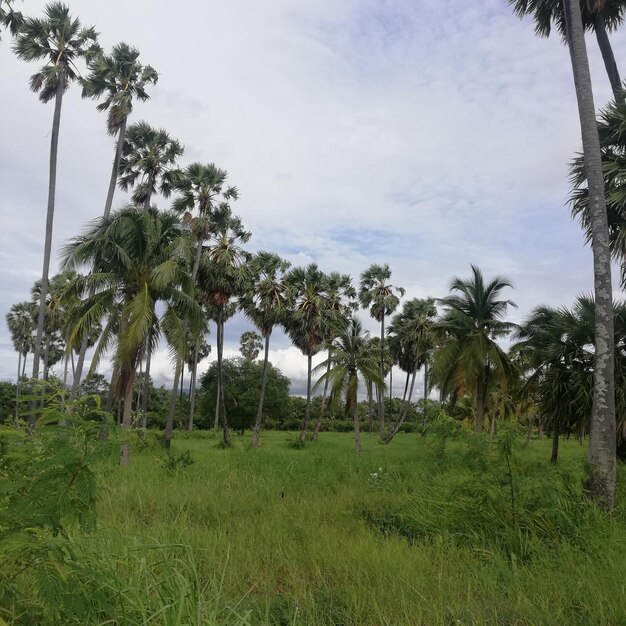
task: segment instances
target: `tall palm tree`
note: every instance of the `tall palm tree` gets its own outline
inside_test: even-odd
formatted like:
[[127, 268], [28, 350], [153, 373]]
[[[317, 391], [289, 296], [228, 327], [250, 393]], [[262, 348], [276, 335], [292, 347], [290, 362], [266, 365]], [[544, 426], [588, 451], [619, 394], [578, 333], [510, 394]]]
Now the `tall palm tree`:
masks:
[[333, 340], [327, 361], [320, 364], [315, 370], [326, 370], [318, 382], [329, 380], [331, 387], [331, 402], [335, 402], [343, 395], [345, 399], [345, 406], [346, 414], [352, 416], [354, 421], [355, 449], [357, 453], [361, 453], [360, 420], [358, 397], [359, 380], [369, 382], [384, 388], [384, 381], [380, 374], [378, 359], [378, 353], [368, 341], [368, 333], [363, 332], [361, 322], [356, 318], [352, 318], [343, 332]]
[[107, 130], [110, 136], [117, 136], [116, 149], [103, 216], [108, 217], [110, 213], [117, 181], [128, 118], [133, 109], [133, 100], [146, 101], [149, 97], [146, 87], [157, 83], [158, 74], [150, 65], [143, 66], [138, 62], [139, 51], [125, 43], [121, 43], [114, 46], [110, 54], [100, 54], [91, 59], [88, 65], [89, 73], [82, 82], [83, 88], [83, 97], [98, 99], [105, 96], [104, 100], [96, 107], [100, 111], [108, 111], [107, 120]]
[[[122, 427], [130, 430], [133, 389], [139, 354], [156, 322], [156, 302], [166, 302], [181, 315], [199, 317], [199, 308], [192, 296], [192, 285], [189, 271], [193, 250], [184, 228], [175, 213], [139, 209], [130, 205], [106, 218], [95, 220], [85, 233], [73, 239], [63, 250], [63, 266], [70, 270], [85, 265], [92, 271], [75, 282], [77, 293], [85, 296], [72, 334], [78, 335], [108, 314], [110, 320], [120, 320], [116, 340], [115, 361], [119, 366], [119, 375], [116, 382], [116, 396], [124, 401]], [[124, 444], [121, 451], [121, 464], [129, 464], [129, 445]], [[104, 329], [110, 338], [116, 336], [111, 330]]]
[[[395, 345], [399, 357], [398, 361], [400, 366], [407, 374], [407, 380], [405, 384], [405, 397], [398, 418], [384, 438], [384, 442], [389, 443], [397, 433], [405, 419], [411, 402], [417, 372], [423, 365], [425, 369], [424, 377], [426, 381], [428, 360], [434, 344], [433, 326], [437, 312], [434, 299], [420, 299], [416, 298], [405, 303], [401, 312], [392, 319], [388, 329], [390, 337], [390, 348]], [[427, 382], [425, 384], [424, 400], [426, 399]]]
[[445, 307], [442, 316], [435, 328], [444, 338], [443, 346], [436, 352], [433, 370], [439, 385], [460, 395], [467, 393], [475, 398], [475, 430], [480, 433], [483, 428], [484, 413], [487, 390], [491, 375], [505, 381], [510, 371], [510, 365], [506, 354], [498, 344], [496, 340], [504, 338], [512, 331], [515, 325], [502, 320], [509, 306], [516, 306], [512, 301], [500, 299], [501, 291], [512, 286], [505, 278], [497, 277], [487, 284], [479, 268], [472, 265], [472, 276], [468, 279], [454, 278], [450, 286], [451, 295], [439, 301]]
[[[585, 167], [587, 176], [589, 200], [589, 219], [594, 267], [595, 325], [595, 368], [592, 417], [588, 452], [589, 472], [587, 487], [591, 495], [604, 507], [613, 508], [615, 501], [616, 467], [615, 449], [616, 441], [614, 358], [614, 328], [611, 275], [611, 257], [601, 153], [589, 66], [579, 2], [571, 0], [564, 0], [567, 35], [579, 111]], [[599, 0], [593, 6], [601, 6]]]
[[57, 157], [61, 110], [64, 92], [74, 80], [78, 79], [77, 61], [89, 58], [99, 50], [97, 43], [97, 34], [93, 28], [83, 28], [78, 19], [72, 18], [66, 5], [56, 2], [46, 5], [43, 18], [27, 18], [21, 26], [14, 48], [18, 58], [31, 62], [44, 59], [45, 63], [30, 79], [31, 90], [39, 94], [39, 99], [44, 103], [55, 100], [50, 149], [48, 198], [47, 205], [44, 250], [40, 304], [33, 359], [33, 379], [38, 377], [45, 317], [46, 298], [48, 287], [53, 227], [57, 170]]
[[[349, 275], [336, 272], [331, 272], [328, 276], [326, 292], [327, 300], [324, 318], [325, 335], [324, 340], [329, 348], [328, 368], [330, 366], [330, 348], [334, 339], [344, 331], [353, 313], [358, 309], [357, 294]], [[328, 392], [329, 379], [326, 377], [323, 391], [320, 412], [312, 434], [312, 439], [317, 440], [320, 432], [325, 411]]]
[[286, 294], [285, 275], [291, 264], [273, 253], [261, 251], [252, 257], [248, 264], [248, 283], [239, 300], [241, 309], [260, 331], [264, 341], [264, 355], [260, 395], [252, 436], [251, 447], [258, 447], [262, 425], [264, 401], [267, 377], [267, 369], [269, 358], [270, 337], [275, 326], [283, 321], [286, 313], [288, 304]]
[[[617, 103], [624, 104], [624, 92], [613, 50], [607, 33], [614, 30], [623, 23], [626, 10], [626, 2], [622, 0], [579, 0], [583, 31], [594, 31], [604, 63], [607, 74]], [[535, 32], [542, 37], [548, 37], [551, 33], [554, 26], [565, 44], [568, 40], [567, 29], [567, 19], [563, 0], [509, 0], [509, 4], [513, 6], [515, 13], [521, 17], [525, 15], [532, 15], [535, 26]]]
[[36, 328], [37, 308], [33, 302], [27, 301], [12, 305], [10, 310], [6, 317], [7, 324], [15, 350], [18, 354], [18, 360], [16, 382], [16, 401], [14, 423], [17, 424], [19, 417], [19, 401], [21, 393], [21, 382], [25, 373], [26, 359], [28, 354], [32, 349], [34, 341], [33, 334]]
[[311, 396], [312, 358], [322, 348], [327, 329], [327, 295], [328, 277], [320, 270], [316, 264], [312, 263], [305, 268], [294, 268], [290, 270], [285, 279], [289, 304], [289, 313], [285, 316], [283, 324], [292, 341], [307, 358], [307, 400], [304, 418], [299, 437], [300, 444], [305, 441], [310, 415]]
[[145, 209], [149, 208], [153, 195], [158, 191], [167, 199], [181, 179], [181, 173], [177, 166], [177, 160], [183, 153], [183, 147], [176, 139], [172, 139], [164, 129], [157, 130], [144, 121], [140, 121], [129, 126], [126, 130], [119, 167], [119, 185], [125, 191], [133, 188], [131, 198], [134, 203], [143, 205]]
[[261, 336], [254, 331], [245, 331], [240, 338], [240, 351], [243, 358], [249, 361], [255, 361], [263, 347], [263, 341]]
[[[380, 323], [381, 327], [380, 336], [380, 376], [384, 378], [385, 362], [385, 318], [396, 310], [400, 301], [398, 295], [402, 297], [406, 291], [402, 288], [390, 285], [391, 271], [388, 264], [381, 265], [373, 264], [362, 273], [360, 279], [359, 299], [363, 308], [369, 308], [370, 316]], [[383, 394], [379, 392], [378, 403], [379, 431], [381, 439], [385, 437], [384, 399]]]
[[[229, 206], [224, 204], [213, 211], [211, 228], [206, 252], [201, 259], [197, 282], [201, 289], [208, 294], [210, 304], [215, 311], [218, 376], [218, 388], [216, 414], [216, 421], [222, 420], [224, 445], [230, 445], [230, 432], [226, 412], [224, 394], [223, 361], [224, 333], [224, 323], [226, 319], [226, 309], [232, 298], [240, 296], [245, 289], [247, 273], [246, 264], [250, 256], [242, 247], [250, 239], [250, 233], [246, 231], [239, 217], [233, 215]], [[175, 389], [177, 389], [176, 378], [174, 382]]]
[[0, 26], [7, 28], [11, 35], [16, 36], [18, 33], [23, 23], [23, 17], [21, 13], [13, 8], [14, 0], [0, 0]]

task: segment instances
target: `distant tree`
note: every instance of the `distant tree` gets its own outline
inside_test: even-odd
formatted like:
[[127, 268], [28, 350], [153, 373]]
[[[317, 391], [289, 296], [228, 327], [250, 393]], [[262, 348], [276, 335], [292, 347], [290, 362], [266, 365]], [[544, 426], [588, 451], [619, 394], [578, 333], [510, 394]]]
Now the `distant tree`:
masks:
[[240, 352], [245, 359], [252, 361], [256, 360], [263, 346], [262, 337], [257, 333], [253, 331], [245, 331], [240, 338]]
[[20, 59], [30, 62], [44, 59], [46, 63], [30, 78], [30, 88], [39, 95], [39, 99], [44, 103], [55, 100], [49, 160], [49, 180], [40, 304], [33, 359], [33, 378], [38, 378], [45, 319], [51, 253], [57, 170], [57, 153], [63, 95], [70, 83], [78, 78], [77, 61], [88, 58], [98, 52], [97, 33], [93, 28], [83, 28], [79, 20], [71, 17], [68, 6], [55, 2], [47, 5], [42, 18], [26, 18], [20, 28], [14, 49]]

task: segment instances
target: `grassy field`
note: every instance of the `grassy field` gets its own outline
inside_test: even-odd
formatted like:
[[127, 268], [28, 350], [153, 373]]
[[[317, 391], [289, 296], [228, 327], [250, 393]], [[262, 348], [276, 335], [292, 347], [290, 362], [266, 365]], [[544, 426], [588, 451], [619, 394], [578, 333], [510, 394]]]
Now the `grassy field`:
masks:
[[248, 439], [236, 438], [233, 450], [219, 449], [216, 436], [175, 440], [173, 455], [188, 451], [195, 463], [173, 470], [166, 467], [164, 454], [155, 445], [134, 452], [130, 469], [103, 467], [98, 529], [90, 537], [80, 537], [80, 556], [95, 568], [118, 620], [100, 623], [181, 625], [186, 624], [384, 625], [437, 624], [626, 624], [626, 530], [623, 505], [611, 519], [580, 500], [585, 448], [575, 441], [563, 441], [558, 469], [549, 465], [549, 440], [534, 440], [526, 448], [520, 439], [515, 450], [506, 456], [465, 441], [447, 441], [413, 435], [400, 435], [387, 447], [366, 434], [362, 456], [356, 458], [349, 434], [325, 434], [302, 449], [293, 448], [293, 433], [264, 432], [262, 450], [247, 450]]

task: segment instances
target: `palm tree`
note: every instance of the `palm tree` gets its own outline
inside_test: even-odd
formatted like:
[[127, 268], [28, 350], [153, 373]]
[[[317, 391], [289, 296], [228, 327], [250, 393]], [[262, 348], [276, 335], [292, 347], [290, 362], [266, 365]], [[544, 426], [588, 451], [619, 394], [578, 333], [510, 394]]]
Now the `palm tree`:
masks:
[[384, 380], [380, 374], [378, 359], [378, 351], [373, 349], [368, 340], [368, 333], [363, 332], [361, 322], [356, 318], [352, 318], [349, 322], [343, 333], [333, 340], [327, 361], [320, 364], [315, 370], [326, 370], [318, 382], [329, 380], [331, 387], [331, 402], [335, 403], [343, 394], [345, 398], [345, 407], [346, 413], [354, 418], [355, 448], [357, 453], [361, 453], [360, 422], [360, 417], [358, 405], [358, 393], [359, 379], [364, 382], [370, 382], [384, 388]]
[[12, 36], [16, 36], [23, 24], [23, 18], [22, 14], [14, 9], [13, 6], [14, 0], [0, 0], [0, 25], [8, 29]]
[[21, 391], [21, 382], [25, 373], [26, 361], [28, 353], [32, 350], [33, 344], [33, 334], [36, 328], [37, 306], [32, 302], [26, 301], [12, 305], [10, 310], [6, 317], [7, 324], [15, 350], [18, 354], [18, 361], [16, 381], [16, 400], [14, 424], [17, 424], [19, 419], [19, 402]]
[[200, 288], [208, 295], [211, 306], [215, 311], [218, 376], [218, 388], [216, 414], [216, 424], [222, 418], [224, 445], [230, 445], [230, 432], [225, 407], [223, 369], [224, 326], [227, 306], [233, 297], [241, 296], [245, 288], [247, 272], [246, 264], [250, 255], [240, 246], [249, 240], [251, 234], [245, 230], [239, 217], [233, 215], [230, 208], [226, 203], [213, 211], [209, 240], [206, 252], [201, 259], [197, 282]]
[[[129, 206], [105, 218], [96, 219], [85, 233], [73, 239], [63, 250], [63, 266], [67, 269], [75, 269], [86, 264], [92, 271], [75, 282], [78, 295], [87, 294], [81, 306], [72, 335], [79, 335], [106, 315], [112, 320], [119, 320], [119, 330], [116, 341], [115, 361], [120, 367], [116, 383], [116, 396], [123, 400], [122, 427], [130, 430], [133, 389], [139, 354], [156, 323], [156, 302], [166, 302], [181, 315], [199, 317], [199, 308], [192, 296], [192, 285], [189, 270], [193, 251], [184, 228], [174, 213], [157, 211], [153, 209], [144, 210]], [[121, 452], [121, 464], [129, 464], [129, 445], [124, 443]], [[104, 329], [108, 340], [115, 336], [113, 329]]]
[[440, 386], [459, 395], [466, 393], [474, 396], [476, 410], [475, 415], [475, 428], [478, 433], [482, 432], [487, 389], [491, 376], [505, 381], [510, 371], [509, 359], [496, 341], [507, 336], [515, 326], [502, 320], [509, 306], [516, 306], [512, 301], [499, 299], [500, 294], [505, 288], [513, 286], [505, 279], [499, 276], [486, 284], [479, 268], [472, 265], [472, 276], [468, 279], [454, 278], [450, 286], [451, 295], [440, 300], [444, 308], [441, 320], [434, 326], [443, 338], [443, 344], [436, 354], [433, 370]]
[[[397, 420], [385, 437], [384, 442], [389, 443], [397, 433], [405, 419], [411, 402], [417, 372], [420, 367], [424, 366], [425, 370], [424, 376], [427, 381], [427, 374], [428, 358], [434, 346], [433, 325], [437, 313], [434, 299], [430, 298], [425, 300], [415, 299], [405, 302], [401, 313], [394, 316], [388, 328], [390, 349], [395, 348], [398, 357], [397, 362], [407, 375], [405, 386], [405, 397]], [[427, 396], [427, 383], [425, 382], [424, 400]]]
[[240, 338], [240, 351], [244, 359], [251, 361], [256, 360], [263, 346], [263, 341], [261, 335], [253, 331], [245, 331]]
[[89, 73], [83, 81], [83, 97], [98, 99], [105, 95], [105, 100], [96, 107], [100, 111], [108, 111], [107, 122], [107, 130], [110, 136], [117, 136], [116, 149], [104, 211], [104, 216], [109, 217], [117, 182], [128, 117], [133, 109], [133, 100], [145, 101], [149, 98], [146, 87], [157, 83], [158, 73], [150, 66], [143, 66], [138, 62], [139, 51], [125, 43], [121, 43], [114, 46], [110, 55], [100, 54], [91, 59], [88, 65]]
[[259, 330], [264, 340], [264, 356], [260, 396], [252, 436], [251, 447], [258, 448], [263, 416], [263, 407], [265, 394], [269, 356], [270, 337], [275, 326], [283, 321], [288, 306], [284, 278], [290, 263], [282, 259], [277, 255], [269, 252], [260, 251], [248, 262], [248, 283], [240, 298], [240, 308]]
[[[624, 93], [614, 54], [607, 33], [616, 29], [623, 22], [626, 9], [626, 3], [622, 0], [579, 0], [583, 31], [594, 31], [604, 63], [607, 74], [617, 103], [624, 104]], [[535, 25], [535, 31], [539, 36], [548, 37], [555, 26], [564, 43], [568, 42], [567, 27], [567, 19], [563, 0], [509, 0], [509, 4], [513, 5], [515, 13], [521, 17], [532, 14]]]
[[311, 264], [304, 268], [294, 268], [286, 275], [285, 280], [289, 305], [289, 311], [282, 322], [292, 341], [307, 358], [307, 399], [305, 415], [299, 437], [299, 442], [304, 444], [310, 415], [311, 394], [312, 358], [322, 348], [327, 329], [327, 322], [326, 318], [328, 305], [326, 292], [328, 284], [328, 277], [320, 270], [316, 264]]
[[[327, 303], [324, 318], [325, 335], [324, 340], [329, 348], [329, 360], [330, 358], [330, 347], [334, 339], [344, 331], [352, 315], [358, 308], [357, 293], [352, 284], [352, 280], [349, 275], [336, 272], [331, 272], [328, 276], [327, 289], [326, 287]], [[319, 415], [312, 434], [312, 439], [317, 440], [320, 432], [325, 411], [328, 392], [329, 378], [325, 379], [324, 387]], [[330, 361], [327, 366], [330, 367]]]
[[[380, 265], [373, 264], [361, 274], [360, 281], [359, 299], [363, 308], [369, 308], [370, 316], [380, 323], [381, 327], [380, 336], [380, 376], [384, 378], [385, 330], [385, 318], [396, 310], [400, 301], [398, 295], [403, 296], [405, 292], [404, 288], [392, 286], [389, 282], [392, 274], [388, 264]], [[378, 399], [379, 432], [382, 440], [385, 435], [384, 408], [384, 398], [381, 392]]]
[[56, 2], [46, 5], [43, 18], [27, 18], [20, 29], [14, 49], [20, 59], [31, 62], [45, 59], [45, 64], [30, 79], [31, 90], [39, 94], [39, 99], [44, 103], [55, 100], [50, 149], [48, 198], [47, 205], [44, 250], [40, 304], [33, 359], [33, 378], [38, 378], [40, 357], [42, 344], [51, 252], [55, 198], [58, 142], [63, 95], [70, 83], [78, 78], [76, 62], [81, 59], [87, 59], [98, 51], [97, 34], [93, 28], [82, 28], [79, 20], [71, 17], [67, 6]]
[[119, 185], [125, 191], [133, 187], [131, 198], [134, 203], [143, 205], [146, 210], [150, 207], [152, 196], [158, 191], [167, 199], [181, 179], [181, 172], [176, 166], [177, 159], [183, 154], [183, 146], [176, 140], [171, 138], [164, 129], [157, 130], [142, 120], [127, 127], [119, 167]]
[[[588, 453], [589, 471], [587, 486], [589, 492], [602, 506], [611, 509], [615, 502], [616, 466], [615, 450], [616, 446], [614, 356], [614, 328], [611, 275], [611, 257], [601, 153], [583, 25], [579, 2], [571, 0], [564, 0], [567, 35], [577, 97], [589, 198], [589, 218], [594, 267], [595, 325], [595, 367], [593, 405]], [[600, 6], [598, 1], [593, 6]]]

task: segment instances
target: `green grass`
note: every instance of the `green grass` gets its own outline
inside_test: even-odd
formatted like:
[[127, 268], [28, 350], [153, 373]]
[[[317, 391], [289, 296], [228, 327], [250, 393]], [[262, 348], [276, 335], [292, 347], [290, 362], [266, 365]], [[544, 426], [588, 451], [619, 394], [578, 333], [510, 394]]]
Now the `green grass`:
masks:
[[[517, 451], [518, 522], [509, 521], [508, 483], [498, 474], [480, 474], [486, 470], [472, 465], [479, 453], [460, 442], [448, 442], [444, 452], [439, 442], [415, 435], [399, 435], [388, 447], [365, 435], [362, 456], [356, 457], [349, 434], [325, 434], [299, 451], [290, 446], [295, 435], [265, 432], [263, 449], [247, 450], [248, 439], [235, 438], [233, 449], [218, 449], [216, 437], [175, 439], [173, 454], [189, 451], [195, 463], [174, 472], [166, 467], [164, 454], [156, 447], [134, 452], [131, 468], [103, 468], [98, 530], [90, 537], [77, 537], [80, 557], [91, 565], [108, 604], [93, 623], [185, 625], [190, 624], [381, 625], [514, 624], [626, 624], [626, 531], [622, 506], [611, 519], [579, 500], [585, 449], [576, 441], [563, 441], [558, 472], [548, 464], [549, 441], [534, 441]], [[532, 502], [539, 512], [525, 518], [525, 504]], [[536, 492], [549, 500], [536, 503]], [[371, 475], [383, 467], [382, 479]], [[559, 480], [567, 486], [551, 488]], [[560, 494], [553, 504], [550, 494]]]

